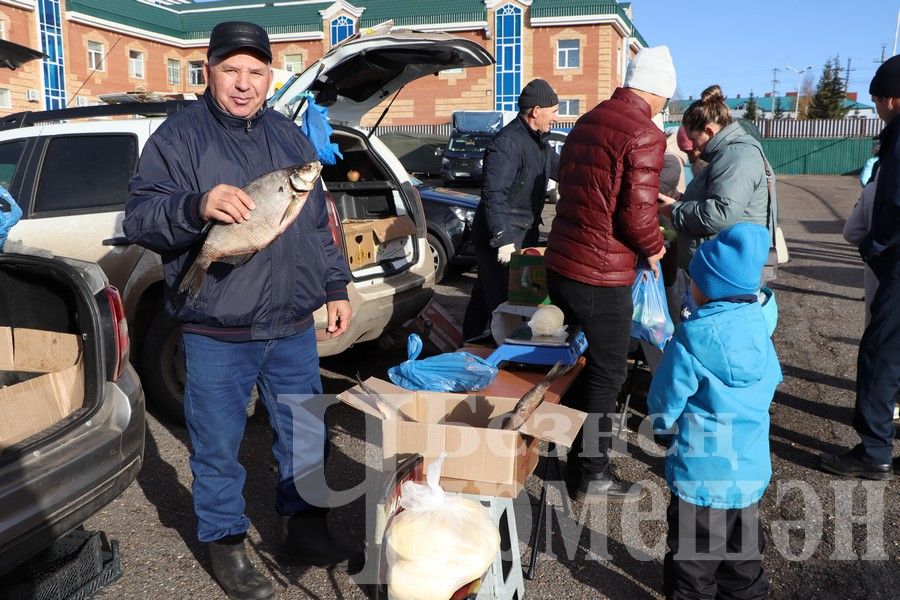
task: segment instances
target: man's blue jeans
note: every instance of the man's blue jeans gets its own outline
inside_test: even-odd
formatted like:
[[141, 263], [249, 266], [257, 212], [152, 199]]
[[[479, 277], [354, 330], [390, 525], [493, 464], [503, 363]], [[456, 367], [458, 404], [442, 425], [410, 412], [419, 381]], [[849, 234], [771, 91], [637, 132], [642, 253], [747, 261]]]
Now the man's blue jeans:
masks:
[[307, 509], [310, 505], [300, 497], [294, 480], [323, 469], [326, 434], [323, 402], [311, 396], [322, 392], [314, 328], [286, 338], [232, 343], [196, 334], [183, 333], [187, 372], [187, 381], [184, 397], [185, 413], [191, 444], [190, 463], [194, 478], [192, 487], [194, 507], [198, 522], [198, 538], [202, 543], [245, 532], [250, 524], [244, 512], [243, 490], [246, 472], [237, 459], [246, 424], [246, 411], [253, 387], [256, 383], [274, 431], [273, 453], [278, 462], [279, 472], [275, 507], [279, 514], [288, 515]]

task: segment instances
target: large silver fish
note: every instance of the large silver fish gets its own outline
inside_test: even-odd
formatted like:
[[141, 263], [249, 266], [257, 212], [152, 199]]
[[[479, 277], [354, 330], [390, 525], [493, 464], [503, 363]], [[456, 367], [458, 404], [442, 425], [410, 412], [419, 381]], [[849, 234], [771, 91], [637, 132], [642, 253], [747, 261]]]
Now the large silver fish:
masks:
[[303, 207], [320, 174], [322, 166], [317, 160], [301, 165], [273, 171], [258, 177], [241, 189], [254, 201], [255, 207], [251, 213], [251, 219], [238, 223], [214, 223], [210, 228], [201, 250], [180, 284], [179, 292], [194, 297], [198, 294], [209, 266], [214, 262], [230, 263], [236, 266], [242, 265], [258, 252], [269, 245], [293, 223]]
[[568, 372], [573, 365], [564, 365], [560, 362], [554, 363], [554, 365], [543, 379], [530, 389], [517, 403], [513, 410], [503, 421], [501, 428], [507, 430], [517, 430], [526, 422], [533, 412], [543, 400], [546, 393], [554, 380]]

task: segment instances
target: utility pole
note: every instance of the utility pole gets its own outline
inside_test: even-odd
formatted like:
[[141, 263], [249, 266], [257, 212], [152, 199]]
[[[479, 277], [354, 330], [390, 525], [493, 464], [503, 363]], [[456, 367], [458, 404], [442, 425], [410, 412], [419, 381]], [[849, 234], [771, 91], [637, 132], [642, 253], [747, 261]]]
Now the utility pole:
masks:
[[776, 91], [776, 87], [779, 82], [777, 75], [779, 70], [777, 67], [772, 69], [773, 73], [772, 86], [772, 91], [770, 100], [771, 108], [771, 118], [775, 119], [774, 118], [775, 105]]
[[882, 64], [885, 60], [886, 44], [882, 44], [881, 56], [880, 60], [876, 59], [872, 60], [877, 64]]
[[895, 28], [895, 33], [892, 52], [892, 56], [896, 55], [897, 49], [898, 33], [900, 33], [900, 10], [898, 10], [897, 22]]
[[848, 57], [847, 62], [846, 72], [844, 84], [844, 94], [846, 95], [848, 91], [850, 75], [851, 71], [856, 71], [850, 67], [852, 58]]

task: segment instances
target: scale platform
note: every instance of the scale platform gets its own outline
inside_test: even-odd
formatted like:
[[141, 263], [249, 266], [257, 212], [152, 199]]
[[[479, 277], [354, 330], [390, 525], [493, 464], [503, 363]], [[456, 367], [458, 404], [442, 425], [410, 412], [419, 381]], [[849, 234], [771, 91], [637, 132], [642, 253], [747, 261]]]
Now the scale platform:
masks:
[[565, 339], [542, 337], [532, 337], [530, 329], [526, 325], [517, 329], [489, 356], [485, 360], [492, 365], [497, 366], [504, 361], [540, 365], [553, 365], [558, 362], [567, 365], [574, 364], [587, 348], [587, 341], [580, 327], [570, 333]]

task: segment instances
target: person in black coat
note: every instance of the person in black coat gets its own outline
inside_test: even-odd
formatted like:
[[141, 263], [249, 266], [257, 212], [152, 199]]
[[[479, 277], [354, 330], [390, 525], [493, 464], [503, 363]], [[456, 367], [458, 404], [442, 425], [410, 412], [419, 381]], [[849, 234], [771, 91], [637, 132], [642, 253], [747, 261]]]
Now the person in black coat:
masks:
[[483, 164], [484, 179], [480, 203], [473, 222], [473, 239], [476, 248], [478, 276], [463, 319], [463, 340], [480, 336], [488, 328], [492, 312], [507, 299], [510, 256], [515, 250], [537, 244], [539, 227], [548, 178], [556, 178], [558, 156], [548, 144], [547, 137], [558, 112], [559, 97], [545, 80], [535, 78], [524, 87], [518, 99], [519, 111], [518, 117], [504, 127], [486, 149]]
[[871, 229], [859, 246], [859, 252], [878, 280], [878, 288], [871, 302], [871, 316], [860, 343], [857, 366], [856, 402], [852, 424], [862, 441], [844, 454], [822, 454], [821, 465], [825, 470], [842, 475], [881, 480], [891, 479], [893, 446], [895, 431], [892, 420], [895, 401], [900, 390], [900, 311], [896, 310], [900, 302], [900, 162], [900, 56], [894, 56], [880, 65], [870, 84], [870, 92], [878, 114], [887, 123], [882, 132], [879, 155], [880, 173], [873, 203]]

